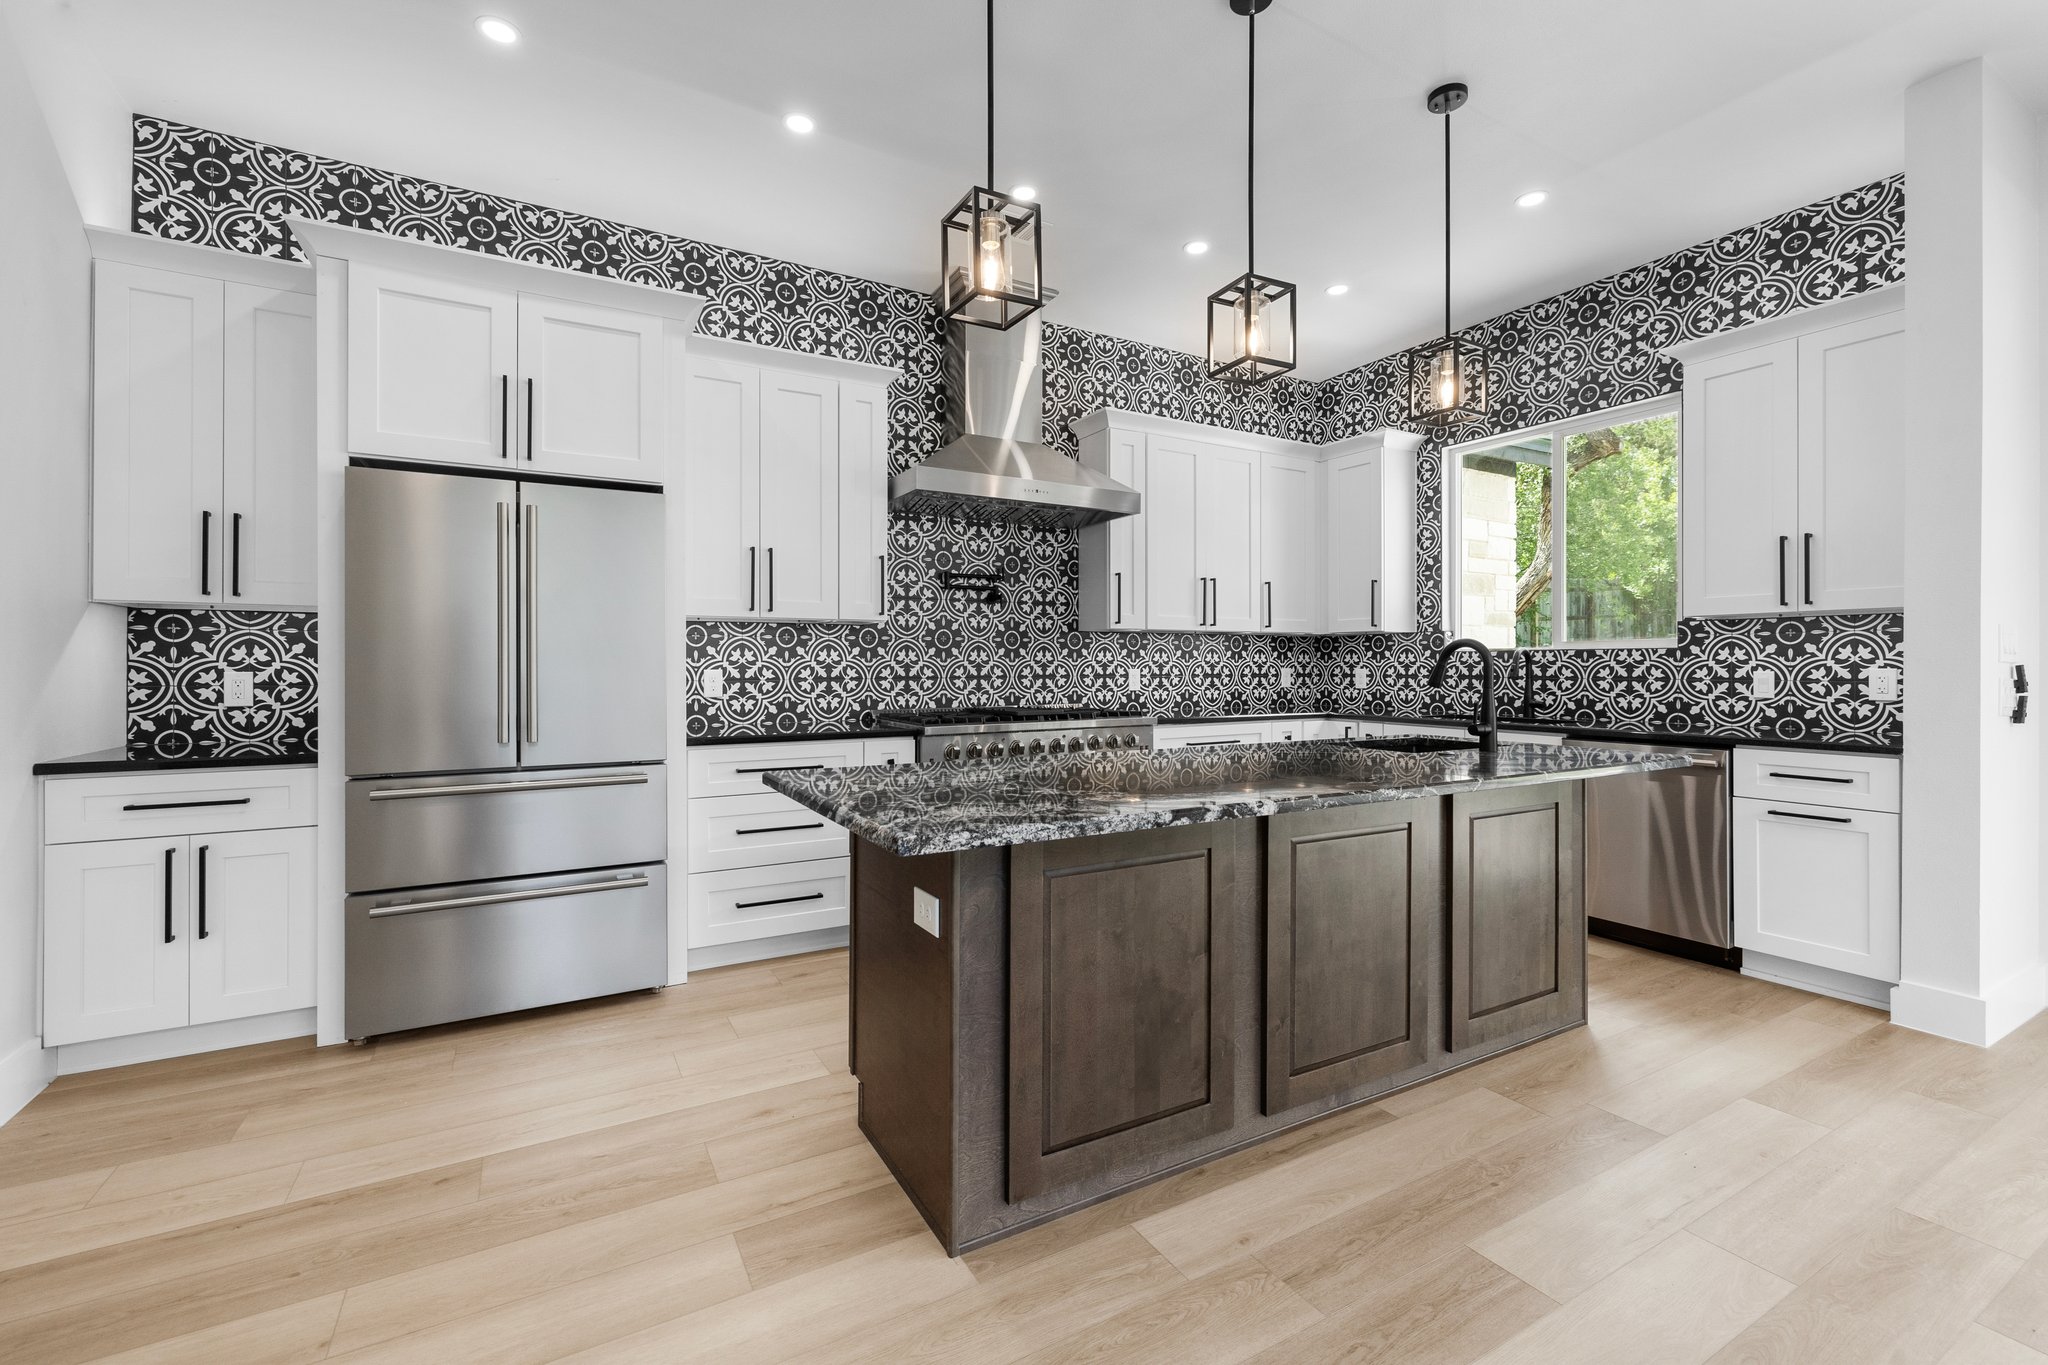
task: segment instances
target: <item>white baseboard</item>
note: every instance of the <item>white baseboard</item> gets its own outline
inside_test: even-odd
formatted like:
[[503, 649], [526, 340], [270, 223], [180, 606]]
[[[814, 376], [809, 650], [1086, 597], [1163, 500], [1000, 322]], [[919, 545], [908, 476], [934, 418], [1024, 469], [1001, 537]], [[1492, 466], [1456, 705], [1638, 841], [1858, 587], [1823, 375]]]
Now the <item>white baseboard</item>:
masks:
[[1892, 983], [1862, 977], [1836, 969], [1799, 962], [1744, 948], [1742, 974], [1882, 1010], [1891, 1009]]
[[23, 1042], [4, 1058], [0, 1058], [0, 1124], [4, 1124], [23, 1108], [50, 1083], [56, 1073], [54, 1055], [42, 1047], [40, 1037], [31, 1037]]
[[309, 1008], [267, 1015], [163, 1030], [156, 1032], [64, 1045], [56, 1049], [56, 1074], [66, 1075], [305, 1036], [315, 1033], [315, 1009]]
[[1901, 1026], [1980, 1046], [1990, 1046], [2048, 1006], [2048, 968], [2035, 963], [1989, 987], [1980, 995], [1914, 982], [1901, 983], [1892, 993], [1893, 1022]]
[[848, 931], [844, 928], [815, 930], [797, 934], [691, 949], [688, 955], [688, 970], [694, 971], [741, 963], [766, 960], [848, 946]]

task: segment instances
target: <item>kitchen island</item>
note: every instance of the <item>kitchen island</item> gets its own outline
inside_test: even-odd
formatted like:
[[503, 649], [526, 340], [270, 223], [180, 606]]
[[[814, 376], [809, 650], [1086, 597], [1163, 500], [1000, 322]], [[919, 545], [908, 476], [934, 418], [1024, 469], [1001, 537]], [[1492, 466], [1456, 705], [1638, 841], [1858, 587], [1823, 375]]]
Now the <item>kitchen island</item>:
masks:
[[1409, 752], [1328, 742], [769, 773], [768, 785], [853, 832], [850, 1055], [861, 1127], [948, 1250], [956, 1254], [1318, 1118], [1585, 1022], [1585, 955], [1580, 871], [1583, 781], [1686, 764], [1683, 756], [1529, 745]]

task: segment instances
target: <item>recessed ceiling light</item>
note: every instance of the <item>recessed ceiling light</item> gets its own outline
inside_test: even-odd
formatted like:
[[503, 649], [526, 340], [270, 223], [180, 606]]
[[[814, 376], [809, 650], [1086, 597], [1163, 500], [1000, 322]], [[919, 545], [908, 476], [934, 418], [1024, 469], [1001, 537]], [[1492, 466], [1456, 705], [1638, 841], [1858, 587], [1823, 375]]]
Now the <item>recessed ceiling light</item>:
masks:
[[1202, 240], [1188, 241], [1184, 246], [1184, 251], [1190, 255], [1201, 255], [1209, 251], [1209, 243]]
[[1327, 287], [1325, 293], [1331, 296], [1340, 296], [1346, 294], [1349, 288], [1348, 284], [1338, 283]]
[[785, 127], [790, 131], [799, 134], [808, 134], [814, 131], [816, 122], [810, 117], [801, 113], [791, 113], [784, 118]]
[[1547, 199], [1547, 192], [1542, 190], [1531, 190], [1517, 197], [1515, 202], [1518, 207], [1525, 208], [1532, 208], [1542, 205]]
[[475, 26], [478, 32], [487, 39], [498, 44], [508, 45], [516, 43], [520, 36], [517, 28], [506, 20], [493, 16], [482, 16], [475, 21]]
[[1035, 186], [1027, 185], [1020, 185], [1013, 188], [1011, 192], [1011, 198], [1035, 203], [1038, 198], [1038, 192]]

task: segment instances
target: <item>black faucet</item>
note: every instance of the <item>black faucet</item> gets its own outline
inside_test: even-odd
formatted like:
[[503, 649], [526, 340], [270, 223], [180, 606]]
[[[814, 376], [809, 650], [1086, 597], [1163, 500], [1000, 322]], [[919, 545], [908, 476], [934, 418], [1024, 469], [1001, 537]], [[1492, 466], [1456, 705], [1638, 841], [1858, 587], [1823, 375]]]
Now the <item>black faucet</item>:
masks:
[[1480, 700], [1477, 718], [1468, 728], [1478, 739], [1481, 752], [1497, 751], [1498, 743], [1496, 680], [1492, 651], [1481, 642], [1470, 638], [1459, 638], [1451, 641], [1439, 651], [1428, 680], [1431, 687], [1445, 686], [1449, 661], [1460, 649], [1468, 649], [1476, 653], [1480, 668]]

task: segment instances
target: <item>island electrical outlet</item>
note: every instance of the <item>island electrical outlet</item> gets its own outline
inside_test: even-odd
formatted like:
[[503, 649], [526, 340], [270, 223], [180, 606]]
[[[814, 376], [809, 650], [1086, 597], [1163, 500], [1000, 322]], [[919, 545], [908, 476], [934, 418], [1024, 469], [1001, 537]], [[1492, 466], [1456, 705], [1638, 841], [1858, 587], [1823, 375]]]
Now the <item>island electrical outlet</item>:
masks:
[[940, 925], [940, 900], [931, 893], [920, 888], [915, 888], [913, 896], [913, 916], [916, 925], [936, 938], [941, 936]]

